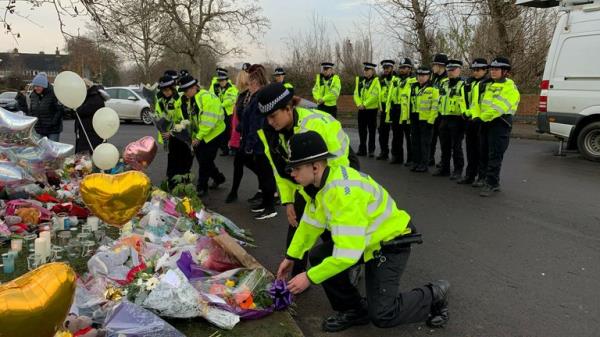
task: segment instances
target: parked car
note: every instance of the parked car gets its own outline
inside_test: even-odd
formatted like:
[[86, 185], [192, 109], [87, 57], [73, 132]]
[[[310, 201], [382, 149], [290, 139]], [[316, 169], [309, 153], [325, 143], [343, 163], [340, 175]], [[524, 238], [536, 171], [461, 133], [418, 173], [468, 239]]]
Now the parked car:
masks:
[[13, 91], [9, 91], [1, 93], [0, 94], [0, 107], [12, 112], [19, 111], [19, 109], [18, 104], [16, 100], [17, 92]]
[[152, 106], [144, 96], [141, 88], [133, 87], [110, 87], [105, 89], [110, 98], [105, 104], [106, 106], [111, 108], [116, 111], [121, 120], [128, 122], [141, 120], [144, 124], [149, 125], [153, 123], [153, 115]]
[[542, 81], [538, 112], [538, 132], [551, 134], [567, 142], [567, 149], [577, 149], [586, 159], [600, 162], [600, 68], [597, 64], [597, 57], [600, 53], [600, 1], [562, 0], [518, 0], [516, 4], [542, 8], [560, 5], [559, 9], [561, 13], [549, 49]]

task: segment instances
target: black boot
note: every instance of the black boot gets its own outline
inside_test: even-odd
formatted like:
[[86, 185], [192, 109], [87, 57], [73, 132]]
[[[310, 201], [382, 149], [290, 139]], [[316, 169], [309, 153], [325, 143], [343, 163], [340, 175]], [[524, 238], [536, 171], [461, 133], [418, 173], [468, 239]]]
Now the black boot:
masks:
[[323, 321], [322, 326], [323, 331], [328, 332], [338, 332], [349, 328], [356, 325], [364, 325], [369, 324], [370, 320], [369, 318], [368, 311], [364, 309], [355, 309], [346, 311], [343, 312], [339, 312], [327, 318]]
[[450, 285], [449, 281], [443, 280], [439, 280], [430, 283], [428, 285], [432, 292], [432, 299], [431, 312], [429, 317], [426, 322], [428, 326], [433, 328], [442, 327], [447, 323], [449, 319], [448, 302], [447, 297]]
[[458, 184], [465, 185], [469, 185], [473, 183], [474, 182], [474, 178], [466, 176], [463, 177], [463, 178], [457, 181]]
[[231, 191], [227, 196], [225, 202], [226, 203], [228, 204], [237, 201], [238, 197], [237, 192]]
[[216, 189], [222, 184], [226, 181], [226, 178], [222, 173], [217, 176], [217, 177], [213, 179], [213, 183], [210, 185], [210, 189]]
[[399, 164], [399, 165], [403, 164], [403, 160], [400, 157], [392, 156], [392, 158], [390, 162], [390, 164]]
[[388, 154], [382, 153], [380, 155], [376, 157], [376, 160], [388, 160], [389, 156], [388, 158]]
[[461, 179], [462, 175], [462, 170], [455, 170], [450, 177], [450, 180], [457, 180]]
[[434, 176], [442, 177], [446, 177], [450, 176], [450, 173], [446, 170], [440, 169], [438, 169], [431, 175]]

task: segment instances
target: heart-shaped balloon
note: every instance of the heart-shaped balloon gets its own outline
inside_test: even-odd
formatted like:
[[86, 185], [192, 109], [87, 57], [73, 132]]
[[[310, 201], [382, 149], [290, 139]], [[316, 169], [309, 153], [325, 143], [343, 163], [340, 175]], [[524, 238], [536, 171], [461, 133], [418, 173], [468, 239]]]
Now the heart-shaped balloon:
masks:
[[50, 263], [42, 266], [10, 282], [0, 285], [0, 336], [5, 337], [37, 336], [44, 337], [52, 337], [61, 326], [68, 313], [74, 299], [76, 274], [66, 263]]
[[80, 185], [80, 192], [83, 200], [87, 207], [97, 216], [105, 222], [116, 227], [121, 227], [135, 216], [144, 204], [151, 190], [151, 181], [144, 173], [137, 171], [129, 171], [124, 173], [113, 175], [100, 173], [87, 175], [82, 181]]
[[123, 152], [123, 158], [124, 162], [136, 170], [143, 170], [147, 168], [151, 163], [155, 157], [158, 149], [157, 144], [153, 137], [147, 136], [131, 143], [126, 146]]

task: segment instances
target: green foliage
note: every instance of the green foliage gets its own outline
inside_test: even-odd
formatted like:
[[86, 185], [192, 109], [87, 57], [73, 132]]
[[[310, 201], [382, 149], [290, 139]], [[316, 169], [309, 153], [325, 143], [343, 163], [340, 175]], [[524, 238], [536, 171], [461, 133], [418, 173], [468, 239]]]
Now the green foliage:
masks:
[[[198, 210], [202, 208], [203, 204], [197, 193], [196, 188], [193, 183], [195, 177], [192, 173], [184, 175], [178, 175], [172, 178], [176, 184], [170, 192], [173, 195], [181, 199], [186, 198], [190, 200], [191, 206], [193, 210]], [[176, 206], [176, 210], [182, 214], [186, 214], [185, 207], [181, 200]]]

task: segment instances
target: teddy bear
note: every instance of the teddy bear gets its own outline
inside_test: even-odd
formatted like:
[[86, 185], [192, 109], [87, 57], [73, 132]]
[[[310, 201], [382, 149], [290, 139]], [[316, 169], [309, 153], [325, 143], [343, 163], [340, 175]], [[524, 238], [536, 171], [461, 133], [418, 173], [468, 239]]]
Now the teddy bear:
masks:
[[70, 332], [73, 337], [105, 337], [106, 335], [104, 330], [94, 328], [92, 322], [91, 318], [84, 316], [79, 316], [72, 313], [67, 316], [62, 327], [66, 330]]

